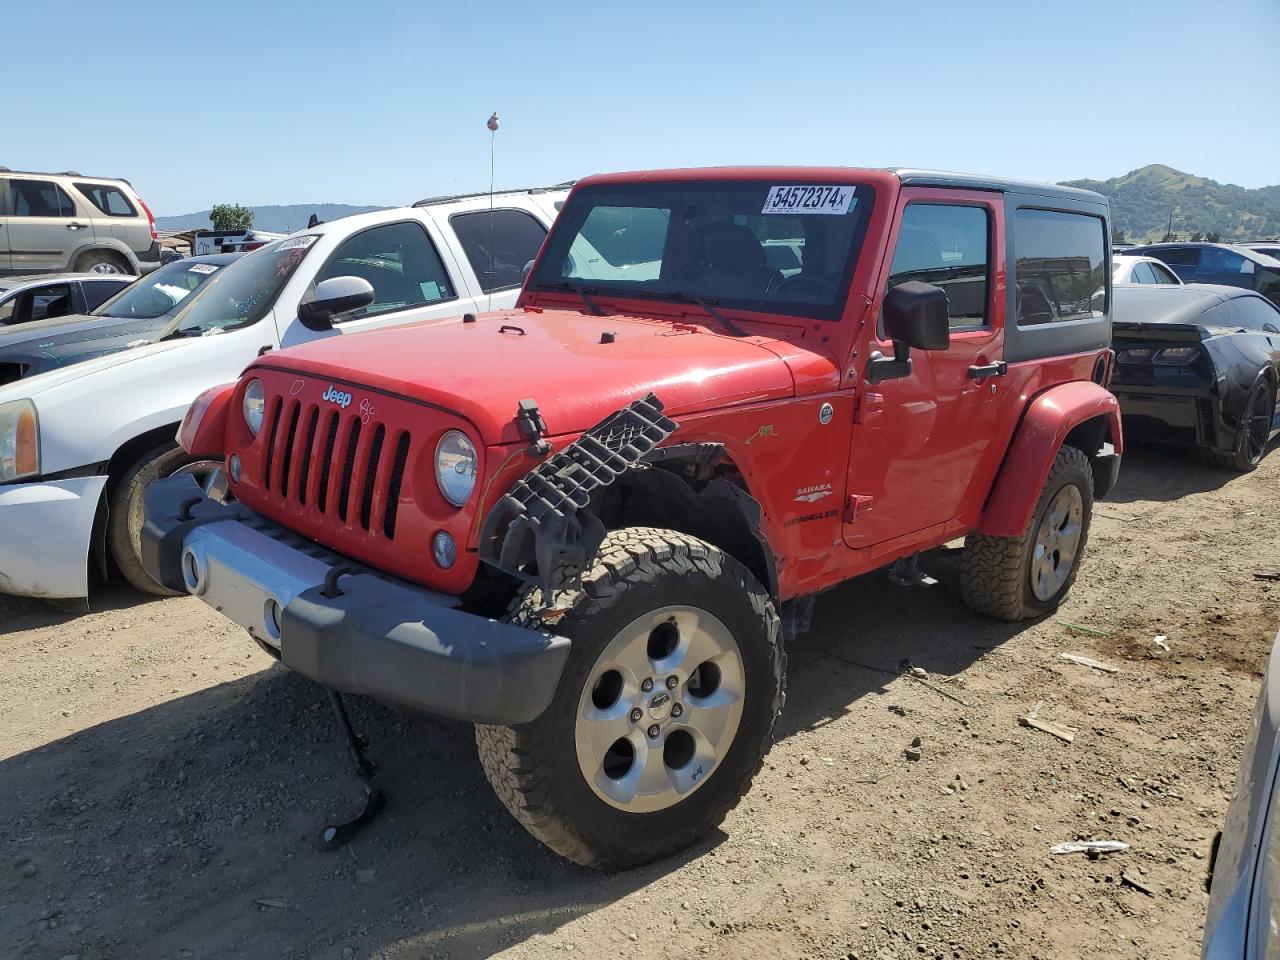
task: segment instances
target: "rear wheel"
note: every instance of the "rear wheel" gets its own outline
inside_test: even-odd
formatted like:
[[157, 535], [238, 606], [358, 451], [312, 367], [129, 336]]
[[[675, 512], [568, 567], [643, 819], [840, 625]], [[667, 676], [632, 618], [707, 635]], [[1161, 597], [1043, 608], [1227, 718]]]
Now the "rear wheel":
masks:
[[[555, 606], [571, 608], [550, 630], [573, 641], [567, 664], [551, 706], [535, 721], [514, 727], [476, 726], [477, 745], [487, 777], [507, 809], [536, 838], [571, 861], [602, 869], [623, 869], [666, 857], [708, 835], [745, 794], [767, 751], [783, 698], [783, 656], [778, 618], [767, 592], [741, 564], [703, 541], [668, 530], [630, 528], [610, 533], [580, 591], [556, 600]], [[539, 626], [535, 612], [543, 606], [541, 591], [532, 587], [514, 601], [508, 619]]]
[[1013, 538], [973, 534], [967, 536], [962, 575], [962, 591], [966, 604], [976, 611], [1010, 622], [1044, 615], [1056, 609], [1073, 584], [1087, 540], [1093, 500], [1092, 472], [1087, 456], [1077, 448], [1065, 446], [1060, 449], [1046, 479], [1032, 517], [1022, 534]]
[[166, 588], [150, 577], [143, 568], [141, 558], [141, 532], [143, 524], [143, 496], [146, 485], [184, 470], [194, 472], [199, 480], [204, 479], [197, 463], [176, 444], [169, 443], [154, 448], [134, 463], [122, 474], [111, 495], [107, 525], [107, 542], [114, 563], [124, 577], [138, 590], [157, 596], [177, 596], [178, 592]]
[[1241, 472], [1250, 472], [1256, 468], [1263, 458], [1269, 441], [1274, 417], [1276, 398], [1275, 390], [1264, 376], [1259, 378], [1252, 387], [1246, 399], [1232, 454], [1225, 454], [1206, 450], [1201, 453], [1204, 462], [1213, 467]]
[[115, 254], [107, 251], [90, 251], [77, 258], [75, 266], [76, 272], [106, 275], [129, 275], [133, 272], [129, 266], [122, 258]]

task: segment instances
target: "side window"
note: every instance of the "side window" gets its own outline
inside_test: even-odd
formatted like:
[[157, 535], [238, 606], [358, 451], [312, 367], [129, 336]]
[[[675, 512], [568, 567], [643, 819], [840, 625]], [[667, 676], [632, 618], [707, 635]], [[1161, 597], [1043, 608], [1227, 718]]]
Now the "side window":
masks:
[[69, 196], [56, 184], [50, 181], [22, 180], [10, 180], [10, 215], [20, 217], [75, 217], [75, 205]]
[[1160, 248], [1152, 250], [1147, 254], [1169, 265], [1194, 267], [1200, 260], [1201, 250], [1196, 247], [1172, 247], [1170, 248]]
[[948, 296], [951, 326], [953, 330], [986, 326], [989, 321], [988, 310], [990, 227], [988, 212], [984, 207], [916, 202], [905, 207], [888, 282], [888, 288], [913, 280], [938, 285]]
[[1095, 318], [1104, 316], [1106, 283], [1106, 241], [1104, 220], [1089, 215], [1020, 207], [1015, 214], [1015, 283], [1018, 326], [1025, 326]]
[[521, 286], [524, 265], [535, 258], [548, 232], [541, 223], [530, 214], [517, 210], [486, 211], [458, 214], [450, 217], [450, 223], [484, 292], [488, 292]]
[[1263, 298], [1255, 296], [1237, 297], [1230, 301], [1232, 323], [1253, 331], [1280, 332], [1280, 310]]
[[1150, 264], [1144, 261], [1134, 264], [1131, 274], [1130, 282], [1145, 284], [1155, 284], [1157, 281]]
[[104, 281], [85, 281], [81, 282], [81, 288], [86, 304], [87, 312], [95, 309], [122, 289], [128, 282]]
[[1197, 271], [1197, 275], [1216, 275], [1252, 273], [1253, 264], [1243, 256], [1232, 251], [1214, 247], [1210, 247], [1203, 250]]
[[18, 324], [67, 315], [72, 312], [72, 298], [70, 284], [62, 283], [49, 285], [27, 290], [15, 296], [0, 307], [0, 324]]
[[139, 215], [128, 198], [118, 187], [107, 184], [75, 183], [76, 189], [90, 201], [98, 211], [108, 216], [121, 217], [131, 217]]
[[1148, 264], [1151, 270], [1157, 284], [1178, 285], [1179, 282], [1175, 275], [1167, 268], [1159, 264]]
[[457, 294], [435, 248], [422, 226], [412, 222], [399, 222], [369, 229], [350, 237], [339, 246], [316, 276], [315, 283], [339, 276], [356, 276], [368, 281], [374, 290], [374, 302], [362, 311], [338, 319], [352, 319], [356, 316], [370, 316], [452, 300]]

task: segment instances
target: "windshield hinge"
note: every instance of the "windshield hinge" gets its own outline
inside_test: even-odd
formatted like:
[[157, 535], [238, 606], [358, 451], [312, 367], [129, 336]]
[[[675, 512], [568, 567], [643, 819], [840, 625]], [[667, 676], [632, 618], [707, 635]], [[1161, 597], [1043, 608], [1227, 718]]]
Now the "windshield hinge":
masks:
[[529, 442], [529, 451], [531, 455], [542, 457], [551, 451], [551, 443], [543, 438], [548, 429], [536, 402], [532, 398], [519, 400], [516, 420], [519, 431]]

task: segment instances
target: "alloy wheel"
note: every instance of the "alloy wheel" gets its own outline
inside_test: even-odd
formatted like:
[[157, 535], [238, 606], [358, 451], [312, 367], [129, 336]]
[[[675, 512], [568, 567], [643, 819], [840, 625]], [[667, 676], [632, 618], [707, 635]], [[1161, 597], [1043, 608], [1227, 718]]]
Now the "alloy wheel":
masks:
[[668, 808], [705, 783], [732, 746], [741, 720], [745, 690], [743, 661], [736, 641], [724, 623], [707, 611], [687, 606], [669, 606], [637, 618], [611, 640], [594, 665], [581, 695], [575, 722], [575, 746], [581, 772], [595, 794], [610, 805], [629, 812], [646, 813]]
[[1039, 601], [1048, 601], [1059, 592], [1070, 576], [1080, 545], [1083, 532], [1083, 501], [1079, 488], [1069, 483], [1056, 494], [1044, 514], [1036, 533], [1030, 568], [1030, 576], [1033, 593]]

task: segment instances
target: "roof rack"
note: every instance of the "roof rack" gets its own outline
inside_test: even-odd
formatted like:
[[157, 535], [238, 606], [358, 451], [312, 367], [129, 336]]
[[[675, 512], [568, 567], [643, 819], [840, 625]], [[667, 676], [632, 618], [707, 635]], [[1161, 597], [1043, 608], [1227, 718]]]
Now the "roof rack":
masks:
[[128, 179], [118, 176], [103, 176], [93, 175], [87, 176], [77, 171], [72, 170], [56, 171], [42, 171], [14, 170], [0, 164], [0, 173], [14, 173], [26, 175], [45, 176], [61, 176], [78, 177], [90, 180], [108, 180], [129, 183]]
[[[534, 195], [559, 190], [569, 189], [575, 184], [577, 180], [570, 180], [549, 186], [498, 190], [493, 191], [493, 196], [516, 194], [525, 194]], [[426, 198], [413, 203], [412, 207], [421, 207], [446, 203], [460, 200], [486, 197], [490, 195], [489, 190], [470, 193]]]

